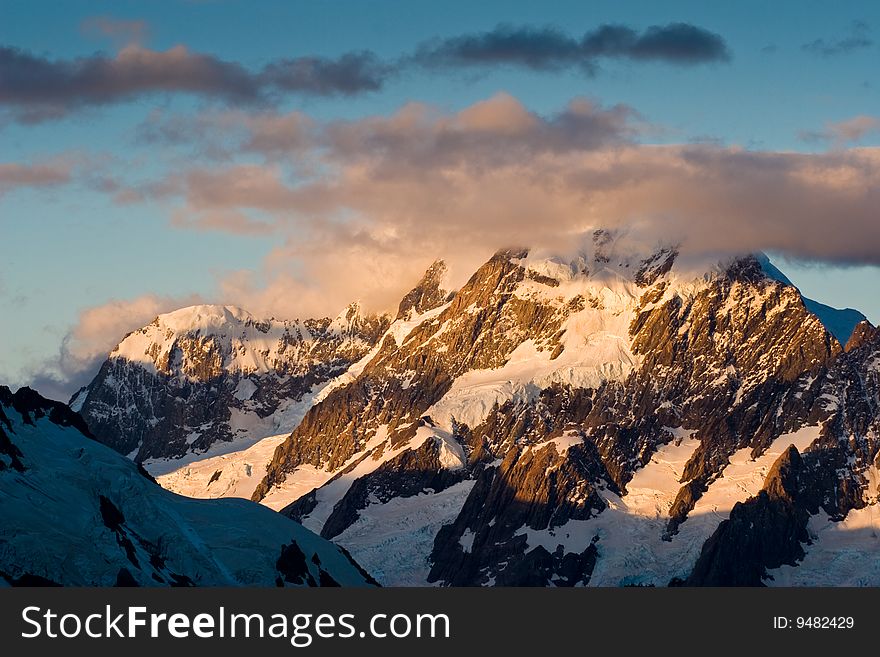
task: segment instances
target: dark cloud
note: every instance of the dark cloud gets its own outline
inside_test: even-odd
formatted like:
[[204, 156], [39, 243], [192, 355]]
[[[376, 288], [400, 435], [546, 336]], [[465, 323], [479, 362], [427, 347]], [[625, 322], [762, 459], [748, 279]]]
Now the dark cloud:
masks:
[[731, 57], [724, 39], [719, 35], [687, 23], [673, 23], [663, 26], [651, 26], [640, 34], [631, 28], [617, 25], [605, 25], [585, 35], [582, 41], [582, 49], [589, 57], [612, 57], [662, 61], [677, 64], [696, 64], [715, 61], [727, 61]]
[[849, 35], [840, 39], [828, 40], [820, 38], [802, 45], [803, 50], [819, 56], [828, 57], [845, 54], [873, 46], [874, 42], [870, 35], [870, 27], [862, 21], [854, 21], [851, 26]]
[[577, 40], [554, 28], [539, 28], [499, 26], [489, 32], [434, 40], [423, 44], [418, 49], [414, 58], [419, 64], [430, 67], [479, 66], [502, 64], [518, 65], [537, 70], [553, 69], [571, 65], [582, 58]]
[[491, 31], [436, 40], [423, 44], [413, 58], [420, 64], [428, 68], [503, 65], [520, 66], [536, 70], [549, 70], [578, 66], [590, 72], [594, 71], [598, 60], [605, 58], [663, 62], [682, 65], [728, 60], [730, 55], [727, 45], [720, 35], [696, 26], [684, 23], [674, 23], [663, 26], [652, 26], [641, 32], [622, 25], [603, 25], [578, 39], [553, 27], [535, 28], [500, 25]]
[[16, 48], [0, 46], [0, 103], [12, 108], [18, 121], [30, 122], [61, 117], [71, 109], [127, 101], [145, 94], [183, 92], [233, 103], [255, 103], [266, 100], [274, 94], [291, 92], [313, 95], [351, 94], [379, 89], [388, 70], [370, 53], [348, 53], [337, 59], [309, 57], [273, 61], [259, 71], [251, 71], [238, 63], [191, 51], [181, 45], [165, 51], [156, 51], [136, 45], [128, 45], [112, 57], [102, 53], [70, 60], [54, 60]]
[[348, 53], [337, 59], [314, 57], [306, 57], [278, 60], [268, 65], [263, 72], [262, 79], [265, 83], [283, 91], [324, 95], [343, 94], [347, 95], [379, 90], [388, 76], [392, 73], [392, 67], [381, 62], [374, 53], [367, 51]]
[[123, 21], [102, 17], [87, 20], [82, 29], [126, 42], [113, 56], [102, 52], [71, 59], [55, 59], [14, 47], [0, 46], [0, 106], [6, 106], [6, 117], [22, 123], [34, 123], [61, 118], [78, 109], [128, 101], [153, 93], [187, 93], [233, 105], [263, 105], [271, 108], [286, 94], [317, 96], [350, 95], [379, 91], [390, 78], [411, 66], [436, 69], [507, 64], [537, 70], [549, 70], [577, 67], [592, 73], [600, 60], [611, 58], [688, 65], [729, 59], [728, 49], [722, 36], [683, 22], [650, 27], [641, 32], [622, 25], [603, 25], [577, 39], [553, 27], [534, 28], [500, 26], [489, 32], [439, 39], [419, 46], [414, 53], [389, 62], [368, 51], [349, 52], [335, 58], [314, 56], [275, 59], [258, 70], [208, 54], [193, 52], [182, 44], [160, 52], [141, 45], [149, 27], [141, 21]]
[[160, 91], [183, 91], [235, 100], [255, 99], [262, 93], [258, 79], [238, 64], [192, 52], [180, 45], [165, 51], [155, 51], [135, 46], [127, 46], [113, 58], [101, 53], [72, 60], [51, 60], [16, 48], [0, 47], [0, 69], [4, 72], [0, 83], [0, 102], [13, 105], [54, 107], [69, 104], [100, 104], [129, 99], [139, 94]]

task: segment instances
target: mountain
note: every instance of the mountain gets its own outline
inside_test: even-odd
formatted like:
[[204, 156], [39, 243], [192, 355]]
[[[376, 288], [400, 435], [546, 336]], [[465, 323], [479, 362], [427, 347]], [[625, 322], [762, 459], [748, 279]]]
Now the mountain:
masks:
[[158, 460], [172, 460], [173, 465], [196, 455], [234, 451], [268, 435], [280, 433], [296, 425], [316, 390], [368, 353], [387, 327], [391, 318], [363, 314], [357, 304], [350, 305], [338, 317], [297, 321], [258, 320], [245, 311], [231, 306], [194, 306], [157, 317], [151, 324], [126, 336], [104, 362], [94, 381], [71, 399], [71, 407], [82, 414], [96, 439], [137, 461], [168, 469], [168, 464], [154, 464]]
[[281, 430], [238, 451], [193, 458], [158, 477], [170, 489], [196, 497], [249, 496], [345, 547], [381, 584], [594, 586], [693, 584], [880, 583], [880, 569], [856, 572], [851, 565], [877, 548], [866, 528], [876, 507], [877, 455], [877, 330], [854, 311], [838, 311], [812, 303], [760, 254], [707, 263], [685, 255], [674, 245], [644, 244], [636, 236], [599, 230], [568, 257], [517, 248], [497, 252], [457, 291], [450, 291], [444, 264], [435, 262], [362, 357], [299, 404], [302, 416], [288, 435]]
[[269, 509], [243, 500], [191, 500], [161, 489], [139, 466], [92, 439], [82, 418], [63, 404], [46, 400], [26, 387], [14, 393], [0, 385], [0, 547], [0, 585], [145, 586], [235, 585], [262, 586], [370, 585], [372, 581], [343, 550]]
[[[689, 578], [704, 546], [734, 506], [759, 494], [789, 444], [808, 455], [830, 436], [832, 420], [824, 386], [844, 356], [843, 346], [795, 288], [767, 274], [759, 258], [750, 256], [708, 266], [686, 262], [673, 247], [643, 249], [614, 234], [598, 230], [580, 254], [567, 260], [516, 249], [497, 253], [451, 298], [438, 298], [404, 323], [393, 323], [374, 356], [350, 382], [336, 387], [310, 409], [292, 434], [278, 445], [253, 496], [345, 546], [384, 583], [468, 585], [664, 585]], [[866, 469], [876, 445], [857, 458], [846, 448], [840, 458], [820, 462], [824, 495], [843, 485], [850, 493], [834, 517], [864, 505], [869, 496]], [[844, 430], [832, 439], [846, 445], [853, 437]]]
[[816, 380], [802, 379], [798, 390], [809, 387], [816, 396], [806, 420], [820, 428], [807, 452], [789, 448], [774, 464], [758, 494], [735, 506], [728, 519], [721, 523], [703, 547], [687, 583], [693, 585], [757, 585], [767, 580], [784, 585], [871, 585], [880, 585], [880, 566], [876, 559], [878, 544], [876, 525], [880, 456], [880, 332], [864, 322], [859, 325], [845, 352], [832, 361]]
[[[852, 335], [858, 325], [867, 321], [866, 317], [859, 311], [850, 308], [844, 309], [837, 309], [808, 298], [804, 297], [804, 303], [808, 310], [819, 318], [830, 332], [836, 337], [841, 344], [845, 345]], [[776, 267], [770, 261], [765, 254], [758, 254], [757, 258], [766, 274], [788, 286], [794, 286], [792, 282]]]

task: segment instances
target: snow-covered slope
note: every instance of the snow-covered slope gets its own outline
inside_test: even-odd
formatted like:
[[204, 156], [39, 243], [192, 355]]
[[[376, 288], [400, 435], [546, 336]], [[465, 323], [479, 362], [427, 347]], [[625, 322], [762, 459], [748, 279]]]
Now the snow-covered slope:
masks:
[[274, 586], [278, 584], [367, 586], [371, 581], [342, 550], [268, 508], [243, 500], [202, 501], [184, 498], [162, 489], [126, 458], [86, 436], [82, 418], [63, 405], [45, 400], [26, 387], [13, 395], [6, 387], [0, 389], [0, 582], [22, 585], [48, 583], [95, 586], [127, 585], [162, 586], [172, 585]]

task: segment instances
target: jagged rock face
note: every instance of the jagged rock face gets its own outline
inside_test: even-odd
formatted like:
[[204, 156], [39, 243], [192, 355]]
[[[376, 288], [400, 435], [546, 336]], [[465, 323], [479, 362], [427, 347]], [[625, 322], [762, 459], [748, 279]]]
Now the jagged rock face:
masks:
[[[726, 484], [726, 473], [744, 458], [758, 462], [772, 448], [804, 428], [834, 421], [827, 386], [842, 359], [850, 358], [793, 286], [766, 275], [758, 258], [747, 257], [697, 272], [677, 265], [678, 251], [669, 246], [641, 255], [617, 247], [614, 235], [598, 230], [590, 247], [574, 260], [543, 259], [524, 250], [498, 252], [451, 299], [435, 293], [428, 307], [411, 305], [421, 295], [411, 292], [374, 357], [348, 385], [340, 386], [307, 413], [302, 423], [277, 450], [253, 499], [276, 495], [305, 467], [328, 472], [328, 481], [284, 510], [314, 530], [335, 537], [369, 562], [380, 551], [361, 530], [394, 508], [419, 510], [434, 499], [444, 515], [427, 555], [430, 568], [423, 581], [460, 585], [565, 585], [595, 583], [614, 581], [608, 570], [617, 539], [612, 525], [621, 507], [644, 509], [644, 476], [631, 491], [630, 482], [661, 453], [687, 454], [646, 523], [660, 551], [670, 552], [671, 573], [686, 579], [702, 545], [718, 524], [707, 525], [706, 512]], [[452, 466], [429, 459], [436, 446], [462, 453]], [[445, 502], [470, 487], [457, 508]], [[845, 422], [857, 422], [858, 413], [847, 407]], [[659, 575], [649, 583], [668, 583]]]
[[793, 565], [804, 556], [802, 544], [810, 542], [806, 527], [809, 515], [807, 510], [794, 502], [803, 484], [804, 464], [796, 448], [792, 446], [774, 465], [763, 490], [747, 503], [738, 503], [705, 545], [686, 584], [693, 586], [761, 586], [766, 567], [778, 567], [784, 564]]
[[501, 367], [524, 340], [531, 339], [545, 349], [556, 347], [565, 313], [558, 308], [515, 296], [514, 291], [525, 276], [525, 269], [515, 262], [526, 253], [503, 252], [484, 265], [436, 316], [419, 324], [399, 343], [395, 336], [386, 335], [378, 352], [357, 379], [349, 385], [335, 390], [320, 404], [310, 409], [289, 440], [279, 447], [263, 483], [256, 494], [258, 499], [274, 484], [283, 480], [292, 469], [303, 463], [335, 470], [364, 447], [375, 435], [380, 426], [386, 426], [390, 444], [394, 446], [414, 438], [420, 416], [447, 393], [456, 378], [471, 370]]
[[880, 334], [880, 330], [876, 327], [872, 326], [869, 322], [864, 321], [857, 324], [851, 336], [845, 346], [845, 351], [849, 352], [877, 339]]
[[448, 298], [450, 294], [446, 280], [448, 270], [444, 261], [438, 260], [432, 264], [416, 287], [406, 294], [400, 302], [396, 320], [409, 320], [443, 304]]
[[[568, 521], [588, 519], [606, 507], [596, 488], [601, 465], [590, 445], [570, 446], [562, 456], [554, 443], [540, 447], [512, 448], [500, 465], [487, 467], [478, 475], [477, 482], [454, 523], [441, 529], [437, 536], [431, 556], [433, 567], [429, 575], [429, 582], [441, 581], [453, 585], [523, 585], [534, 586], [587, 584], [591, 575], [595, 549], [592, 545], [584, 546], [588, 552], [567, 552], [561, 542], [550, 553], [544, 546], [530, 547], [524, 529], [551, 530], [564, 526]], [[463, 544], [464, 535], [470, 535], [469, 545]], [[581, 565], [572, 571], [572, 562]]]
[[251, 440], [282, 431], [297, 421], [297, 405], [317, 386], [340, 374], [371, 349], [388, 325], [388, 317], [363, 316], [355, 304], [336, 318], [287, 322], [258, 320], [234, 307], [196, 306], [158, 317], [153, 323], [127, 336], [111, 354], [91, 384], [70, 402], [83, 416], [97, 439], [140, 462], [149, 459], [180, 457], [190, 452], [203, 452], [216, 443], [245, 437]]
[[728, 521], [723, 522], [706, 543], [686, 583], [690, 585], [708, 585], [733, 584], [758, 586], [773, 582], [771, 571], [785, 564], [795, 565], [805, 557], [805, 548], [814, 542], [808, 527], [809, 519], [821, 513], [836, 522], [843, 521], [850, 512], [877, 503], [877, 475], [880, 442], [880, 334], [866, 326], [858, 340], [849, 344], [846, 353], [834, 360], [821, 380], [816, 406], [822, 430], [818, 439], [803, 456], [792, 448], [779, 458], [758, 495], [745, 501], [734, 508]]
[[437, 441], [425, 441], [419, 448], [407, 450], [385, 462], [374, 471], [356, 480], [337, 504], [321, 530], [322, 537], [332, 539], [341, 533], [357, 520], [359, 511], [372, 503], [383, 504], [394, 498], [404, 498], [418, 495], [427, 490], [440, 492], [459, 482], [467, 476], [465, 469], [451, 470], [446, 468], [442, 462], [442, 444]]
[[189, 500], [164, 491], [135, 464], [90, 438], [81, 417], [62, 404], [49, 401], [25, 387], [14, 394], [0, 385], [0, 533], [0, 581], [6, 585], [129, 586], [264, 586], [371, 585], [372, 579], [340, 548], [305, 530], [302, 526], [258, 505], [242, 500]]

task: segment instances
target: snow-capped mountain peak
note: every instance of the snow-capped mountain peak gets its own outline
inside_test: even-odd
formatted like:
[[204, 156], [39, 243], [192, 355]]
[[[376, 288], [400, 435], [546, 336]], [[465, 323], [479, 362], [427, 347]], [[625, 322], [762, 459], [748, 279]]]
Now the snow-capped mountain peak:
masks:
[[363, 313], [358, 304], [351, 304], [335, 318], [295, 320], [259, 319], [235, 306], [196, 305], [158, 316], [152, 323], [127, 335], [113, 351], [87, 390], [78, 392], [70, 403], [88, 419], [97, 438], [138, 460], [205, 454], [209, 450], [241, 449], [266, 436], [294, 427], [319, 388], [368, 353], [390, 323], [390, 317]]

